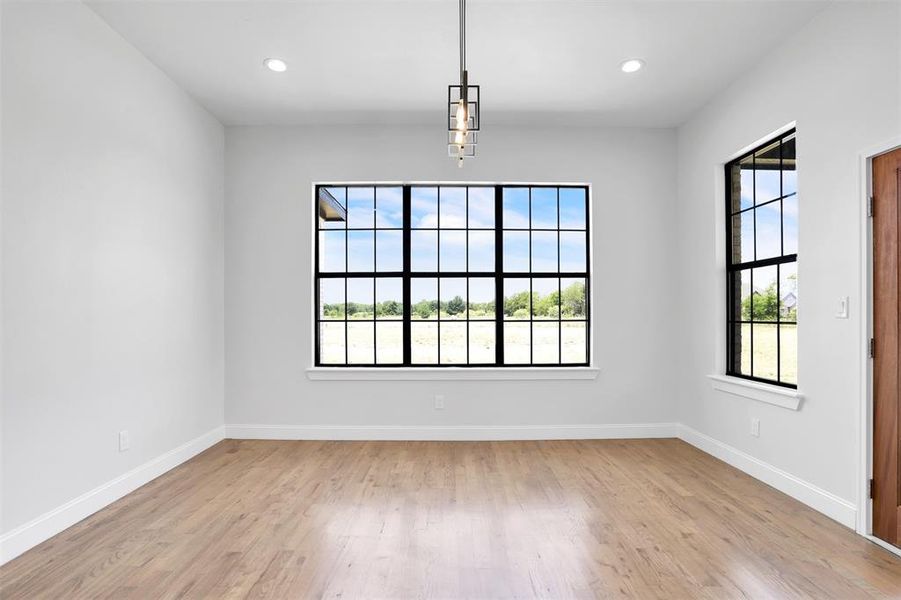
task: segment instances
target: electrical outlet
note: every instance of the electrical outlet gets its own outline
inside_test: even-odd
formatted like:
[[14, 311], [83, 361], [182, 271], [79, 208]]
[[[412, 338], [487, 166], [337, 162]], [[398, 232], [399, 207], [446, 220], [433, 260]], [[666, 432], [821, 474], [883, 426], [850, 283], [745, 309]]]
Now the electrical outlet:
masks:
[[444, 399], [445, 401], [444, 395], [435, 395], [434, 400], [434, 408], [437, 410], [442, 410], [445, 408]]
[[127, 430], [123, 430], [118, 433], [119, 447], [119, 451], [124, 452], [130, 449], [130, 435]]
[[754, 437], [760, 437], [760, 420], [757, 418], [752, 418], [750, 428], [750, 435]]

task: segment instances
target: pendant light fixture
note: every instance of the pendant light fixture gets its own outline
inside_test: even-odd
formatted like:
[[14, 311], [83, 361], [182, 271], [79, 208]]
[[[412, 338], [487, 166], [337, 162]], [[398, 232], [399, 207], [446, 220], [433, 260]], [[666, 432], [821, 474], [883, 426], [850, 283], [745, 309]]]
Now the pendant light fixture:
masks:
[[466, 64], [465, 24], [466, 0], [459, 0], [460, 46], [460, 85], [448, 85], [448, 155], [456, 160], [462, 168], [464, 159], [475, 157], [478, 131], [479, 131], [479, 85], [469, 85]]

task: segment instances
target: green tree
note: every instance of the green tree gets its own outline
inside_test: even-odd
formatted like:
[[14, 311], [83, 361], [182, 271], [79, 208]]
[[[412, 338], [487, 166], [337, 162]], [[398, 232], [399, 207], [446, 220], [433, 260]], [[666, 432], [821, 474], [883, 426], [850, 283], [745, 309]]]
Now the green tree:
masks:
[[554, 291], [543, 297], [536, 293], [533, 294], [532, 308], [534, 317], [547, 317], [556, 318], [559, 304], [560, 292]]
[[508, 316], [513, 316], [519, 310], [525, 310], [525, 314], [528, 315], [530, 296], [529, 291], [523, 291], [509, 296], [505, 296], [504, 301], [504, 314]]
[[377, 310], [377, 316], [381, 317], [402, 316], [402, 304], [394, 300], [388, 300], [378, 304], [376, 308]]
[[453, 316], [458, 315], [464, 313], [465, 309], [465, 304], [462, 298], [458, 295], [453, 298], [448, 302], [446, 306], [446, 311], [448, 315]]
[[322, 307], [323, 317], [333, 319], [340, 319], [344, 317], [343, 310], [343, 304], [324, 304]]
[[421, 319], [427, 319], [431, 317], [433, 313], [430, 302], [426, 300], [422, 300], [414, 305], [413, 312]]
[[490, 317], [494, 316], [495, 306], [493, 302], [475, 303], [471, 302], [469, 308], [469, 313], [470, 317]]
[[564, 317], [584, 317], [586, 312], [585, 299], [585, 286], [583, 282], [577, 281], [568, 286], [563, 290], [561, 300], [561, 307]]
[[776, 289], [776, 283], [772, 282], [767, 288], [762, 291], [755, 291], [742, 301], [742, 318], [746, 320], [775, 321], [779, 311], [779, 300]]

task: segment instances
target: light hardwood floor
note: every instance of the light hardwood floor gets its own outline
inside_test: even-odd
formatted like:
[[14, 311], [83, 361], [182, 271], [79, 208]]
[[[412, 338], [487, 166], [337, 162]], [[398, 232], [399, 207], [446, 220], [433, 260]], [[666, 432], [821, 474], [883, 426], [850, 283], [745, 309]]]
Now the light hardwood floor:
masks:
[[514, 598], [625, 597], [650, 598], [852, 598], [901, 596], [901, 560], [824, 516], [682, 442], [672, 440], [505, 442], [304, 442], [227, 440], [0, 568], [0, 597], [5, 598], [366, 598]]

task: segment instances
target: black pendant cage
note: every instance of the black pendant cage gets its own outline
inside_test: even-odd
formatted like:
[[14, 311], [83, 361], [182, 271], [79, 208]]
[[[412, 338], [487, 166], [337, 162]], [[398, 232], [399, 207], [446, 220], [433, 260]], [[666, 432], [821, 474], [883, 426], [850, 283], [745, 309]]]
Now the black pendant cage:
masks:
[[[480, 103], [480, 94], [479, 85], [466, 85], [466, 92], [468, 120], [466, 131], [471, 132], [476, 132], [480, 130], [480, 121], [479, 117]], [[463, 96], [464, 85], [448, 85], [448, 129], [449, 133], [457, 131], [456, 115], [457, 109]]]

